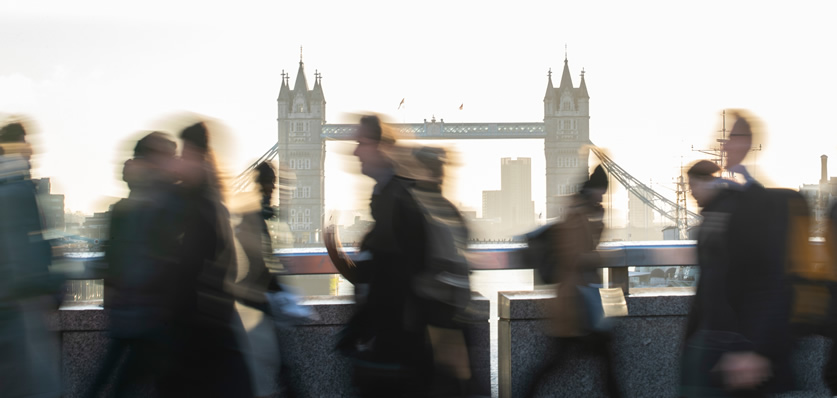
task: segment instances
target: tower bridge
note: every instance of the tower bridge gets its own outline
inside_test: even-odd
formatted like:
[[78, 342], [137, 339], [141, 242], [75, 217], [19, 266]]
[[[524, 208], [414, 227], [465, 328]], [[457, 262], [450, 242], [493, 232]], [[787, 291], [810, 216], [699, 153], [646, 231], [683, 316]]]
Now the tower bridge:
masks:
[[[550, 68], [544, 100], [544, 117], [542, 122], [496, 123], [447, 123], [433, 119], [419, 123], [391, 124], [400, 133], [398, 138], [435, 140], [454, 139], [544, 139], [547, 218], [560, 217], [562, 208], [559, 204], [560, 196], [576, 193], [580, 188], [579, 177], [587, 174], [591, 142], [589, 132], [589, 97], [583, 70], [578, 87], [574, 86], [566, 57], [558, 87], [553, 86], [552, 72]], [[356, 124], [329, 124], [325, 123], [326, 103], [322, 83], [322, 76], [318, 71], [314, 73], [314, 86], [310, 89], [301, 58], [293, 88], [289, 83], [290, 75], [282, 71], [282, 82], [277, 100], [277, 143], [233, 182], [233, 189], [242, 189], [248, 182], [247, 174], [257, 163], [277, 157], [297, 174], [297, 187], [288, 210], [288, 222], [297, 244], [316, 243], [319, 239], [319, 230], [323, 224], [325, 211], [324, 173], [326, 142], [330, 140], [352, 140]], [[665, 217], [675, 221], [677, 227], [683, 226], [699, 216], [682, 208], [640, 183], [599, 151], [594, 151], [608, 169], [627, 189]]]

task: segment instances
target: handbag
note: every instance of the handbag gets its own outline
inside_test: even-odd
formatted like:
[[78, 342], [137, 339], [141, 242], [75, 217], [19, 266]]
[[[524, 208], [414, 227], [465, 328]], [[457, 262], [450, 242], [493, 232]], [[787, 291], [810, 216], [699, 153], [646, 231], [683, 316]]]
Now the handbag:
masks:
[[627, 307], [623, 292], [621, 288], [602, 288], [595, 285], [578, 285], [577, 288], [582, 303], [584, 318], [583, 327], [586, 331], [603, 333], [608, 332], [613, 328], [613, 317], [624, 316], [628, 315]]

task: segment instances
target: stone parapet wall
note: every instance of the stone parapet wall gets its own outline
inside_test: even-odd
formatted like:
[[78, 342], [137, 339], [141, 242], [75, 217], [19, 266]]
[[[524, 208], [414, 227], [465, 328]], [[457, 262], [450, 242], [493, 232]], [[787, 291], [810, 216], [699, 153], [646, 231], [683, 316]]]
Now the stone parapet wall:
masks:
[[[678, 397], [679, 373], [679, 358], [688, 311], [693, 297], [681, 289], [660, 289], [645, 292], [637, 288], [633, 295], [626, 297], [629, 316], [615, 320], [612, 338], [616, 375], [626, 397]], [[535, 372], [554, 348], [552, 340], [543, 333], [547, 313], [546, 304], [554, 295], [552, 289], [521, 292], [500, 292], [498, 299], [499, 392], [501, 398], [522, 397]], [[537, 396], [548, 397], [605, 397], [602, 361], [571, 349], [566, 354], [568, 358], [563, 367], [552, 374], [539, 390]], [[794, 397], [817, 397], [830, 396], [821, 379], [821, 370], [825, 361], [824, 354], [831, 343], [820, 337], [810, 337], [799, 340], [794, 355], [794, 365], [800, 391], [788, 394]]]
[[[300, 304], [311, 306], [320, 318], [316, 320], [309, 320], [292, 329], [279, 331], [279, 341], [281, 353], [288, 364], [287, 382], [292, 383], [303, 397], [354, 397], [351, 381], [351, 368], [348, 360], [333, 349], [338, 334], [349, 320], [354, 310], [354, 302], [351, 296], [320, 296], [305, 298]], [[61, 360], [65, 397], [79, 397], [92, 380], [105, 355], [108, 343], [106, 314], [97, 303], [63, 307], [56, 315], [52, 323], [61, 336]], [[490, 374], [489, 325], [488, 320], [489, 300], [478, 296], [474, 301], [475, 312], [485, 315], [483, 321], [475, 323], [469, 332], [468, 339], [476, 344], [471, 353], [471, 359], [475, 366], [473, 378], [474, 385], [487, 396], [490, 389]], [[144, 384], [135, 391], [135, 396], [155, 396], [153, 388]]]

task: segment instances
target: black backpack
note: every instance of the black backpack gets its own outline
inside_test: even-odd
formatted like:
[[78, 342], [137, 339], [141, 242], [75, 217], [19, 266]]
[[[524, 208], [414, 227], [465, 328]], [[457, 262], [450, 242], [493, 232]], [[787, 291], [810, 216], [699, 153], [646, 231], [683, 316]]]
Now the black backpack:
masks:
[[[424, 215], [427, 250], [423, 271], [414, 277], [413, 286], [418, 296], [436, 303], [443, 312], [453, 316], [461, 312], [468, 306], [471, 297], [470, 282], [470, 270], [465, 254], [468, 236], [468, 231], [464, 220], [456, 207], [438, 192], [413, 188], [409, 190]], [[449, 323], [445, 315], [437, 314], [441, 319], [436, 320], [440, 325]]]
[[556, 231], [559, 225], [558, 223], [548, 223], [530, 232], [523, 235], [527, 244], [526, 248], [522, 249], [520, 259], [524, 265], [532, 267], [542, 282], [548, 284], [556, 283], [555, 274], [557, 255], [554, 245]]

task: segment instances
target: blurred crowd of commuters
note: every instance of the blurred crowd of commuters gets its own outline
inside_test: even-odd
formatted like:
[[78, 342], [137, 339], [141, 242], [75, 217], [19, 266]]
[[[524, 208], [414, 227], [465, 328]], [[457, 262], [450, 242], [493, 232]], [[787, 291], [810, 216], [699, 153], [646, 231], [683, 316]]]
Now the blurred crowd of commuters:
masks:
[[[266, 221], [275, 216], [272, 197], [278, 186], [285, 191], [293, 182], [277, 178], [277, 170], [266, 162], [256, 166], [253, 178], [260, 192], [259, 203], [233, 215], [227, 209], [206, 123], [199, 122], [182, 129], [180, 155], [174, 137], [155, 131], [138, 140], [121, 173], [131, 193], [112, 207], [110, 234], [106, 247], [105, 307], [109, 322], [109, 347], [83, 396], [122, 396], [146, 382], [158, 396], [300, 396], [295, 386], [288, 380], [278, 389], [273, 378], [288, 371], [282, 360], [274, 319], [280, 311], [282, 287], [268, 269], [274, 259]], [[469, 232], [458, 209], [441, 194], [447, 153], [439, 148], [403, 145], [377, 116], [362, 116], [354, 137], [362, 174], [375, 180], [370, 206], [374, 223], [355, 254], [345, 253], [333, 226], [325, 227], [324, 239], [330, 258], [340, 273], [355, 286], [357, 310], [336, 340], [336, 353], [347, 357], [355, 390], [346, 394], [367, 397], [455, 397], [486, 396], [491, 393], [475, 382], [473, 323], [480, 318], [471, 305], [469, 270], [464, 255]], [[726, 143], [724, 170], [711, 161], [698, 161], [688, 171], [690, 190], [703, 211], [696, 253], [701, 271], [682, 349], [680, 395], [691, 397], [755, 397], [794, 389], [789, 358], [795, 336], [805, 333], [834, 334], [830, 311], [813, 329], [797, 329], [803, 281], [833, 291], [833, 285], [799, 271], [808, 260], [805, 200], [792, 191], [766, 189], [740, 164], [752, 147], [752, 120], [739, 116]], [[22, 123], [11, 123], [0, 131], [0, 397], [53, 397], [62, 395], [57, 336], [49, 334], [45, 317], [61, 303], [61, 279], [49, 273], [50, 245], [42, 236], [41, 218], [29, 172], [30, 149]], [[558, 392], [542, 390], [549, 375], [566, 365], [567, 349], [582, 350], [602, 357], [606, 366], [606, 395], [623, 396], [613, 364], [611, 329], [595, 325], [583, 288], [602, 286], [601, 261], [596, 250], [604, 228], [602, 198], [609, 184], [604, 170], [600, 165], [572, 198], [561, 221], [551, 225], [555, 295], [545, 332], [554, 342], [539, 371], [533, 374], [527, 396], [548, 396]], [[244, 328], [235, 303], [264, 313], [265, 320], [250, 330]], [[837, 390], [837, 359], [832, 354], [824, 372], [828, 387]], [[831, 210], [831, 226], [837, 223], [837, 211]], [[826, 242], [833, 255], [833, 238]]]

